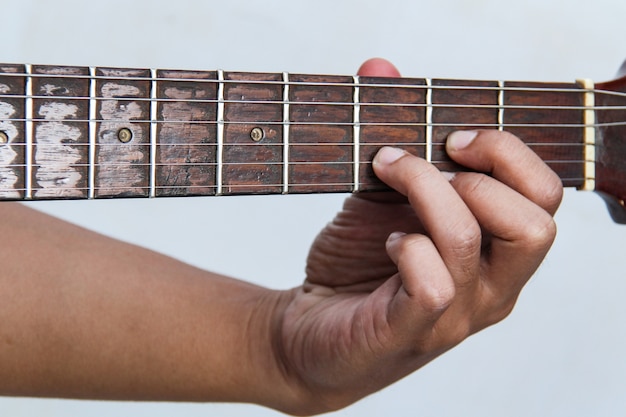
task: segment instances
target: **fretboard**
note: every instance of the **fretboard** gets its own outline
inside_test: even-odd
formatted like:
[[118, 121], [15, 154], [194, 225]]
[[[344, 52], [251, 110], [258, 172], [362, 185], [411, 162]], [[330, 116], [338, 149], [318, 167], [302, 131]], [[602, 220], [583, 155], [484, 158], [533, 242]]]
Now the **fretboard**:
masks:
[[386, 188], [372, 172], [371, 161], [378, 148], [391, 144], [420, 156], [444, 170], [458, 170], [445, 153], [445, 139], [452, 130], [486, 128], [506, 130], [518, 135], [560, 176], [565, 186], [584, 187], [590, 176], [585, 167], [585, 129], [589, 124], [585, 88], [576, 83], [543, 83], [305, 75], [281, 73], [256, 73], [14, 65], [0, 65], [0, 199], [22, 200], [60, 198], [91, 198], [372, 191]]

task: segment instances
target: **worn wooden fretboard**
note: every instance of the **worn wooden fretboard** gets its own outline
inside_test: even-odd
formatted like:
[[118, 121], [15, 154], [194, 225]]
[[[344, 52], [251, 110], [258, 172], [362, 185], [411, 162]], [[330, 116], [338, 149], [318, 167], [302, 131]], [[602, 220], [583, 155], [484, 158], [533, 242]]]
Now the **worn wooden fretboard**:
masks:
[[519, 136], [560, 175], [565, 186], [584, 187], [590, 179], [585, 167], [586, 151], [585, 88], [575, 83], [531, 83], [402, 78], [398, 79], [363, 77], [205, 71], [184, 71], [17, 65], [0, 65], [0, 199], [93, 198], [327, 192], [350, 192], [384, 189], [371, 170], [371, 158], [382, 145], [392, 145], [404, 148], [446, 170], [460, 169], [445, 155], [445, 138], [452, 130], [483, 128], [505, 129]]

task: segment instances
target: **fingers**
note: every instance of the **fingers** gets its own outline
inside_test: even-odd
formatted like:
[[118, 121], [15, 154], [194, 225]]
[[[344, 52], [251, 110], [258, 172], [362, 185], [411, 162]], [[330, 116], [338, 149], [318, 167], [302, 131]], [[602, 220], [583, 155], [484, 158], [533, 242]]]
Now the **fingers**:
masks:
[[441, 316], [451, 303], [455, 295], [455, 284], [445, 264], [442, 260], [433, 242], [426, 236], [418, 234], [409, 235], [399, 232], [390, 235], [386, 243], [387, 251], [390, 257], [397, 266], [401, 277], [419, 277], [419, 279], [403, 279], [402, 284], [392, 302], [389, 309], [389, 321], [392, 327], [403, 334], [413, 334], [430, 326]]
[[562, 183], [556, 174], [533, 152], [519, 139], [507, 132], [491, 131], [463, 131], [455, 132], [450, 135], [446, 144], [446, 149], [450, 157], [460, 164], [477, 171], [490, 173], [497, 179], [523, 195], [543, 208], [551, 214], [555, 212], [559, 205], [562, 197]]
[[490, 308], [500, 303], [504, 311], [509, 310], [518, 293], [536, 269], [549, 249], [556, 235], [556, 228], [552, 215], [556, 210], [562, 197], [562, 186], [559, 179], [530, 149], [514, 136], [503, 132], [480, 131], [476, 132], [457, 132], [449, 137], [447, 145], [450, 156], [458, 162], [473, 169], [492, 173], [493, 177], [470, 172], [457, 174], [451, 183], [486, 233], [490, 235], [490, 248], [484, 255], [488, 265], [488, 274], [484, 280], [487, 290], [483, 303]]
[[481, 241], [481, 231], [476, 219], [446, 178], [435, 168], [425, 161], [396, 148], [383, 148], [376, 156], [373, 162], [374, 169], [379, 178], [408, 198], [413, 209], [423, 225], [436, 250], [453, 278], [457, 291], [457, 297], [463, 298], [465, 292], [470, 292], [474, 278], [478, 275]]
[[[556, 230], [552, 215], [558, 207], [563, 192], [560, 180], [526, 145], [513, 135], [503, 132], [478, 131], [454, 133], [446, 145], [450, 155], [456, 162], [491, 175], [473, 172], [458, 173], [451, 179], [441, 174], [430, 164], [399, 149], [383, 147], [373, 161], [374, 170], [380, 179], [405, 196], [426, 230], [425, 235], [405, 235], [388, 245], [388, 253], [397, 265], [407, 296], [413, 301], [422, 300], [434, 316], [438, 306], [445, 306], [446, 314], [437, 320], [436, 330], [444, 340], [446, 333], [454, 334], [455, 330], [463, 330], [463, 322], [471, 324], [467, 327], [473, 332], [502, 319], [508, 314], [521, 289], [539, 265], [552, 243]], [[450, 282], [454, 290], [453, 300], [448, 304], [436, 300], [447, 300], [439, 294], [450, 294]]]
[[359, 69], [357, 74], [361, 76], [368, 76], [391, 77], [399, 77], [400, 73], [396, 67], [388, 61], [381, 58], [372, 58], [363, 63]]

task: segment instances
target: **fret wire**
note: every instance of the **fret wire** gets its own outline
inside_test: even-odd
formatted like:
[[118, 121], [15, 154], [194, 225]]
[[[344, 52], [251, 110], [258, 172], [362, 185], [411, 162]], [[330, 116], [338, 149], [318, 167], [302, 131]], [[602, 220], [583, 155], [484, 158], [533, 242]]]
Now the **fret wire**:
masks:
[[426, 132], [426, 142], [425, 157], [426, 161], [431, 162], [432, 158], [432, 142], [433, 132], [432, 115], [433, 111], [432, 102], [432, 81], [429, 77], [426, 80], [426, 85], [428, 88], [426, 92]]
[[504, 128], [504, 113], [505, 109], [504, 92], [504, 83], [502, 80], [498, 81], [499, 90], [498, 95], [498, 130], [503, 132]]
[[353, 181], [354, 183], [353, 192], [359, 191], [360, 169], [360, 89], [359, 84], [360, 80], [359, 76], [353, 76], [354, 84], [353, 99], [354, 103], [353, 110]]
[[217, 95], [218, 95], [217, 116], [217, 149], [216, 156], [218, 163], [216, 171], [217, 194], [222, 194], [223, 172], [223, 156], [224, 134], [224, 74], [223, 70], [218, 70], [217, 73], [219, 81]]
[[95, 76], [96, 76], [96, 71], [95, 67], [90, 67], [89, 70], [90, 74], [89, 91], [90, 96], [89, 107], [89, 135], [89, 172], [88, 176], [89, 186], [89, 193], [88, 191], [89, 198], [95, 198], [95, 169], [96, 159], [97, 127], [96, 121], [97, 117], [97, 99], [96, 101], [97, 88]]
[[158, 118], [157, 109], [157, 103], [156, 99], [158, 94], [157, 86], [156, 73], [156, 69], [150, 69], [152, 78], [150, 88], [151, 99], [150, 106], [150, 169], [149, 180], [150, 186], [149, 197], [156, 197], [156, 167], [157, 133], [157, 123]]
[[25, 199], [32, 199], [32, 177], [33, 151], [34, 127], [33, 123], [34, 117], [34, 111], [32, 95], [33, 95], [32, 75], [32, 65], [28, 64], [25, 67], [25, 92], [26, 96], [25, 103], [25, 140], [26, 144], [25, 149], [25, 159], [26, 163], [25, 172]]
[[289, 98], [290, 88], [288, 83], [289, 81], [289, 75], [287, 72], [283, 72], [283, 80], [285, 83], [283, 87], [283, 102], [284, 100], [283, 109], [283, 153], [283, 193], [287, 194], [289, 190], [289, 162], [290, 164], [289, 148], [290, 118], [289, 111], [290, 113]]

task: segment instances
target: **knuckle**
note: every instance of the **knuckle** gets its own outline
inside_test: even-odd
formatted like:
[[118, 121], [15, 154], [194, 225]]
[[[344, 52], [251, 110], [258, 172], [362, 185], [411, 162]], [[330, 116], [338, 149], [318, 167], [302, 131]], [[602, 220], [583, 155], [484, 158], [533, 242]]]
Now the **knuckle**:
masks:
[[552, 173], [552, 178], [544, 183], [545, 185], [544, 189], [539, 197], [539, 205], [546, 209], [552, 213], [556, 211], [561, 202], [563, 195], [563, 186], [561, 181], [556, 174]]
[[477, 331], [497, 323], [503, 320], [509, 316], [513, 310], [516, 302], [517, 296], [513, 297], [504, 297], [499, 299], [495, 302], [489, 304], [483, 307], [484, 312], [482, 316], [483, 318], [480, 322], [478, 328], [474, 329]]
[[435, 332], [438, 345], [447, 349], [457, 345], [469, 337], [472, 333], [472, 326], [469, 319], [457, 318], [451, 326], [435, 326], [434, 331]]
[[536, 250], [543, 251], [550, 247], [556, 237], [557, 227], [554, 218], [544, 211], [543, 214], [535, 217], [535, 221], [527, 224], [523, 231], [522, 239], [527, 243], [528, 247], [532, 250]]
[[427, 314], [438, 314], [447, 308], [452, 302], [455, 296], [455, 289], [453, 285], [430, 285], [420, 291], [417, 297], [417, 301], [420, 305], [420, 308]]
[[456, 256], [461, 259], [468, 259], [473, 257], [480, 251], [482, 239], [482, 232], [479, 224], [475, 221], [460, 225], [452, 230], [449, 242], [452, 249]]

